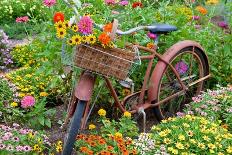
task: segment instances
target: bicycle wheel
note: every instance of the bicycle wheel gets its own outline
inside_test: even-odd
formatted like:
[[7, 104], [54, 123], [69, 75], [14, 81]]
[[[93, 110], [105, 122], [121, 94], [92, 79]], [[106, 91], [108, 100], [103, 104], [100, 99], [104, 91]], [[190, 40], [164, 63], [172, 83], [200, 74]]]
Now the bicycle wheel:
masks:
[[78, 133], [79, 128], [80, 130], [81, 123], [81, 119], [83, 115], [86, 103], [88, 102], [86, 101], [79, 100], [77, 104], [75, 112], [70, 124], [69, 131], [68, 129], [67, 137], [64, 143], [64, 147], [63, 150], [62, 155], [71, 155], [74, 146], [75, 140], [76, 142], [76, 137]]
[[[175, 68], [180, 76], [182, 82], [187, 86], [191, 83], [209, 74], [209, 70], [208, 61], [206, 56], [202, 50], [196, 47], [189, 46], [182, 49], [173, 54], [173, 55], [169, 60], [170, 64]], [[203, 88], [204, 81], [202, 81], [190, 87], [184, 94], [171, 99], [166, 103], [164, 103], [154, 108], [155, 115], [159, 121], [165, 118], [175, 116], [177, 112], [182, 111], [184, 107], [184, 105], [190, 102], [193, 96], [199, 95]], [[176, 93], [182, 89], [180, 84], [178, 81], [176, 76], [169, 66], [167, 66], [162, 73], [158, 82], [158, 89], [153, 93], [157, 93], [157, 101], [160, 101]], [[166, 53], [167, 55], [171, 53]]]

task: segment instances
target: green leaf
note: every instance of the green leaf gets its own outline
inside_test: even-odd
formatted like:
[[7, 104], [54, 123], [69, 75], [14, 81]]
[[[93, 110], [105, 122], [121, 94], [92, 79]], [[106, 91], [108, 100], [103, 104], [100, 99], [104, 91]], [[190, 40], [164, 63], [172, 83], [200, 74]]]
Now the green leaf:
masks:
[[45, 125], [49, 127], [50, 129], [51, 127], [51, 120], [49, 119], [45, 119]]
[[45, 122], [45, 121], [44, 117], [38, 117], [38, 120], [41, 125], [44, 126]]

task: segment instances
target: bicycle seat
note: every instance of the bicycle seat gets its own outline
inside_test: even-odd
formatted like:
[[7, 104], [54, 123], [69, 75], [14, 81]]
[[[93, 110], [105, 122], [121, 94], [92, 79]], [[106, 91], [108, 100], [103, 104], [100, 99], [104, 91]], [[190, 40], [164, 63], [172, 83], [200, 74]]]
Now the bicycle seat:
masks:
[[157, 34], [166, 34], [173, 31], [176, 31], [177, 29], [175, 26], [166, 24], [153, 24], [149, 26], [156, 26], [155, 28], [151, 28], [148, 30], [152, 33]]

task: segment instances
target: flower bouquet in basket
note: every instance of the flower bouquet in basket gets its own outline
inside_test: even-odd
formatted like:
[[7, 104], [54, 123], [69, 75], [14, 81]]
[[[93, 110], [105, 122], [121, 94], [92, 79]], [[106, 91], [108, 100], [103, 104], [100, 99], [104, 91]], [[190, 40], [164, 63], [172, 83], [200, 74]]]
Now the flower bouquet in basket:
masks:
[[74, 66], [89, 70], [95, 72], [102, 74], [102, 75], [115, 77], [119, 79], [125, 79], [127, 76], [132, 63], [135, 57], [135, 53], [129, 50], [117, 48], [113, 41], [114, 41], [118, 23], [117, 20], [106, 24], [97, 29], [95, 26], [95, 22], [90, 15], [84, 15], [77, 18], [74, 22], [66, 21], [63, 13], [59, 12], [54, 15], [54, 19], [57, 37], [57, 38], [65, 40], [66, 44], [73, 46], [77, 46], [73, 56], [74, 60]]

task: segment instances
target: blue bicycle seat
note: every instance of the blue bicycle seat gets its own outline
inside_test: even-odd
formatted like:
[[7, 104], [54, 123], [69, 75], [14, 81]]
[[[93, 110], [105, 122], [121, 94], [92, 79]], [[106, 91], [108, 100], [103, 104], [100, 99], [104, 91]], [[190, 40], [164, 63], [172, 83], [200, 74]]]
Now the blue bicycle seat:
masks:
[[156, 26], [155, 28], [151, 28], [148, 30], [152, 33], [157, 34], [166, 34], [170, 32], [178, 30], [176, 29], [178, 28], [172, 25], [164, 24], [153, 24], [149, 26]]

